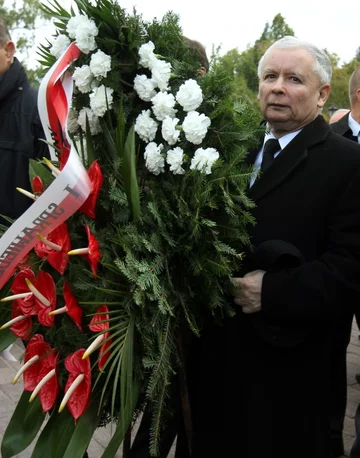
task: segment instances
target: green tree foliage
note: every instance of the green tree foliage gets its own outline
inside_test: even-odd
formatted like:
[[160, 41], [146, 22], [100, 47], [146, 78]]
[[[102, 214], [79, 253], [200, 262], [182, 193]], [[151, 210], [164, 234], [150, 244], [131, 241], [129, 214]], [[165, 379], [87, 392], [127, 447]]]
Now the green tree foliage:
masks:
[[26, 63], [26, 59], [28, 58], [30, 49], [34, 46], [35, 32], [39, 19], [49, 20], [49, 16], [44, 13], [41, 9], [41, 2], [38, 0], [13, 0], [11, 3], [0, 0], [0, 17], [2, 17], [6, 23], [14, 41], [15, 41], [17, 51], [23, 56], [22, 62], [27, 71], [28, 77], [33, 85], [37, 85], [41, 75], [41, 69], [28, 69]]
[[253, 46], [249, 46], [245, 51], [239, 53], [237, 49], [230, 50], [224, 56], [214, 58], [218, 65], [222, 66], [228, 75], [232, 77], [233, 91], [233, 95], [235, 100], [245, 99], [257, 107], [257, 100], [258, 82], [257, 69], [259, 61], [264, 52], [273, 42], [282, 37], [288, 35], [294, 35], [294, 31], [287, 25], [283, 16], [279, 13], [274, 18], [271, 24], [266, 23], [263, 31], [260, 37]]

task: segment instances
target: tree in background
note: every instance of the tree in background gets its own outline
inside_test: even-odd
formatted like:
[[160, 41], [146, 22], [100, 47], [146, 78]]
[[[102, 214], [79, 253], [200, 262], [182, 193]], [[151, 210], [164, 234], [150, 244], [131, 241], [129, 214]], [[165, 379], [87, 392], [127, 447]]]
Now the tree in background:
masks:
[[41, 2], [38, 0], [22, 0], [21, 2], [14, 0], [11, 3], [0, 0], [0, 15], [6, 23], [16, 45], [17, 52], [22, 55], [19, 58], [26, 70], [31, 84], [35, 86], [38, 85], [41, 75], [41, 68], [36, 69], [30, 68], [27, 61], [29, 57], [29, 50], [34, 46], [35, 30], [41, 20], [47, 21], [50, 18], [41, 10]]

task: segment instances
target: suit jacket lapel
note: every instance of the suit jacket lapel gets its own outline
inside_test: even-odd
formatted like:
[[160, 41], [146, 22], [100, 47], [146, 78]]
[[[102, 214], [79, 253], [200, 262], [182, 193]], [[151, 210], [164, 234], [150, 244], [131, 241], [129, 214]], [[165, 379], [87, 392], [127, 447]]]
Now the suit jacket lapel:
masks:
[[331, 123], [331, 127], [332, 131], [338, 134], [347, 138], [351, 138], [353, 135], [352, 131], [349, 126], [348, 122], [349, 114], [347, 114], [337, 122], [332, 124]]
[[328, 125], [320, 115], [314, 121], [306, 126], [286, 147], [274, 160], [270, 168], [266, 170], [260, 178], [256, 180], [253, 186], [249, 189], [248, 196], [255, 201], [260, 199], [269, 192], [282, 184], [287, 177], [307, 158], [309, 148], [325, 139], [330, 130]]

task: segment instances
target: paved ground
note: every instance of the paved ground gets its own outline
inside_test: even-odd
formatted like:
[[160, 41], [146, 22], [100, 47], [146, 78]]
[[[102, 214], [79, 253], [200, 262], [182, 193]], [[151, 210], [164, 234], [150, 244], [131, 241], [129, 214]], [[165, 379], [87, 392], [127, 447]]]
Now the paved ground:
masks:
[[[360, 386], [356, 381], [355, 377], [356, 373], [360, 373], [360, 340], [358, 339], [359, 331], [354, 323], [352, 333], [352, 338], [348, 350], [348, 403], [344, 431], [344, 439], [347, 453], [349, 453], [355, 435], [354, 422], [354, 418], [357, 406], [360, 402]], [[18, 399], [22, 392], [22, 382], [20, 381], [15, 385], [11, 385], [11, 381], [18, 370], [20, 366], [18, 362], [9, 362], [0, 357], [0, 441]], [[111, 427], [101, 428], [96, 432], [88, 450], [90, 458], [100, 458], [105, 445], [107, 444], [111, 435]], [[22, 341], [17, 341], [12, 350], [12, 354], [17, 358], [21, 360], [23, 353]], [[32, 447], [27, 448], [29, 449], [16, 456], [19, 458], [31, 458]], [[175, 452], [172, 450], [167, 458], [173, 458]], [[120, 450], [115, 457], [122, 458], [122, 454]]]

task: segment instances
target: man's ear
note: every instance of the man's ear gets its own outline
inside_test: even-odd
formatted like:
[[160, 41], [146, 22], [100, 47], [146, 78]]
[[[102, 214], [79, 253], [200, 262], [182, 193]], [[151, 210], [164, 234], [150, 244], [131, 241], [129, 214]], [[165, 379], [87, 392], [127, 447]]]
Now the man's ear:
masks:
[[356, 98], [359, 103], [360, 103], [360, 89], [359, 87], [356, 91]]
[[318, 104], [317, 103], [318, 108], [322, 108], [325, 104], [327, 100], [329, 97], [331, 90], [330, 84], [326, 83], [320, 87], [319, 95]]
[[13, 41], [9, 41], [5, 43], [4, 48], [6, 53], [6, 57], [10, 63], [10, 65], [13, 61], [13, 59], [15, 52], [15, 45]]

